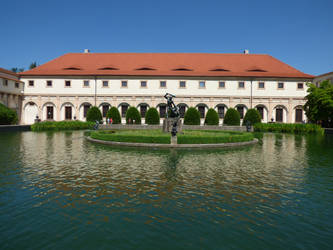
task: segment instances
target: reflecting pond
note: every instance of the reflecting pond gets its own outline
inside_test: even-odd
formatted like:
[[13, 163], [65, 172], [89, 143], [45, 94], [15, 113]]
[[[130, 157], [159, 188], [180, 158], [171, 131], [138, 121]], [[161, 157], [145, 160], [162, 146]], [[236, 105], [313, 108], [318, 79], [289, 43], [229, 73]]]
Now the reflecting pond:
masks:
[[43, 249], [247, 249], [328, 249], [333, 246], [333, 136], [306, 136], [282, 134], [260, 134], [260, 144], [240, 148], [211, 150], [170, 150], [118, 148], [86, 142], [83, 131], [70, 132], [20, 132], [0, 133], [0, 249], [20, 249], [24, 248]]

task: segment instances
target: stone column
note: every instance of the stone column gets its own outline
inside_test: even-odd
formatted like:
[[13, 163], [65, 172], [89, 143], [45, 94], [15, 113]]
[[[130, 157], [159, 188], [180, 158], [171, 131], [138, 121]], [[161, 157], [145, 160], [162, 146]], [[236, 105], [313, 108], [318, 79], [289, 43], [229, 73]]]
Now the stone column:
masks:
[[292, 110], [293, 112], [292, 101], [293, 101], [292, 98], [289, 98], [288, 103], [288, 112], [287, 119], [287, 123], [292, 123]]
[[[272, 116], [273, 112], [272, 98], [269, 98], [268, 105], [268, 113], [267, 122], [271, 121]], [[275, 121], [275, 118], [274, 119]]]

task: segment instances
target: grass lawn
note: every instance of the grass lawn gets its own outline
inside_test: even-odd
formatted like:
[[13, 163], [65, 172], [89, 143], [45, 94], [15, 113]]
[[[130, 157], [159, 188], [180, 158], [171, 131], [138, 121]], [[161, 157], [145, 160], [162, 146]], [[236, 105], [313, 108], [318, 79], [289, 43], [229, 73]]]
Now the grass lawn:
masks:
[[[171, 137], [170, 133], [164, 133], [160, 130], [115, 130], [111, 131], [107, 130], [101, 130], [97, 131], [93, 131], [90, 136], [91, 138], [100, 140], [122, 142], [145, 143], [149, 143], [170, 144]], [[229, 131], [205, 130], [184, 130], [183, 133], [177, 133], [177, 140], [178, 144], [208, 144], [223, 143], [238, 142], [251, 141], [254, 137], [252, 133], [239, 132]]]

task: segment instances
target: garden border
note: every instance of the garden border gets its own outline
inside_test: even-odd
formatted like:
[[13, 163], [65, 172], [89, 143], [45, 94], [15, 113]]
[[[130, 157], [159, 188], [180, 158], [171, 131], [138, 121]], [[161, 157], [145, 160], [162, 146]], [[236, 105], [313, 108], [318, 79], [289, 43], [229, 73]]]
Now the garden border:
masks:
[[258, 143], [258, 139], [254, 138], [252, 141], [242, 142], [227, 143], [209, 144], [168, 144], [146, 143], [135, 143], [123, 142], [107, 141], [94, 139], [90, 137], [85, 137], [88, 141], [102, 144], [116, 146], [135, 147], [156, 148], [204, 148], [217, 148], [234, 147], [250, 145]]

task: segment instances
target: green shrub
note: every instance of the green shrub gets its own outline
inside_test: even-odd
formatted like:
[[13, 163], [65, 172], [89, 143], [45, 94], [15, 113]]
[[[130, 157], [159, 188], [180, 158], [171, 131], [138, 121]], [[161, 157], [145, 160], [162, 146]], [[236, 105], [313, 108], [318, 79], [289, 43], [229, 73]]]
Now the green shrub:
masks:
[[32, 125], [31, 126], [31, 130], [34, 131], [51, 131], [70, 130], [91, 129], [92, 129], [95, 123], [93, 122], [72, 121], [58, 121], [60, 122], [52, 121], [44, 121], [42, 122], [36, 123]]
[[251, 125], [253, 125], [257, 123], [261, 123], [261, 117], [259, 112], [258, 111], [258, 110], [251, 108], [253, 109], [248, 109], [248, 111], [247, 111], [243, 120], [243, 124], [241, 125], [245, 126], [248, 124], [245, 124], [249, 121]]
[[156, 124], [160, 124], [160, 117], [158, 112], [157, 109], [152, 107], [153, 108], [149, 108], [145, 115], [145, 123], [151, 125]]
[[184, 120], [184, 124], [187, 125], [200, 125], [200, 115], [199, 111], [195, 108], [194, 107], [189, 107], [185, 113]]
[[240, 142], [249, 141], [253, 140], [254, 137], [252, 133], [237, 132], [231, 131], [220, 131], [190, 130], [186, 130], [181, 134], [177, 135], [177, 143], [180, 144], [208, 144], [225, 143]]
[[89, 108], [87, 112], [86, 121], [90, 122], [101, 121], [102, 119], [102, 114], [98, 107], [94, 106], [93, 106]]
[[126, 113], [126, 124], [141, 124], [141, 117], [139, 112], [138, 109], [132, 106], [133, 107], [129, 107]]
[[153, 143], [166, 144], [170, 144], [170, 140], [171, 136], [169, 133], [164, 133], [160, 130], [127, 130], [109, 131], [105, 131], [101, 130], [103, 131], [93, 131], [90, 135], [91, 138], [100, 140], [120, 142], [144, 143]]
[[207, 112], [205, 119], [205, 124], [208, 125], [218, 125], [219, 123], [219, 119], [218, 114], [214, 109], [210, 108]]
[[314, 124], [297, 124], [277, 123], [257, 123], [255, 124], [254, 125], [254, 131], [257, 132], [270, 132], [291, 133], [303, 133], [301, 134], [308, 133], [316, 133], [323, 134], [325, 130], [318, 125]]
[[239, 126], [240, 124], [240, 116], [239, 112], [235, 109], [233, 108], [229, 108], [226, 113], [224, 119], [224, 125], [235, 126]]
[[121, 122], [121, 118], [119, 110], [115, 107], [111, 107], [108, 111], [106, 117], [107, 118], [112, 118], [112, 124], [120, 124]]
[[0, 104], [0, 125], [5, 125], [16, 124], [18, 122], [18, 118], [17, 113], [13, 110], [9, 108], [2, 104]]

